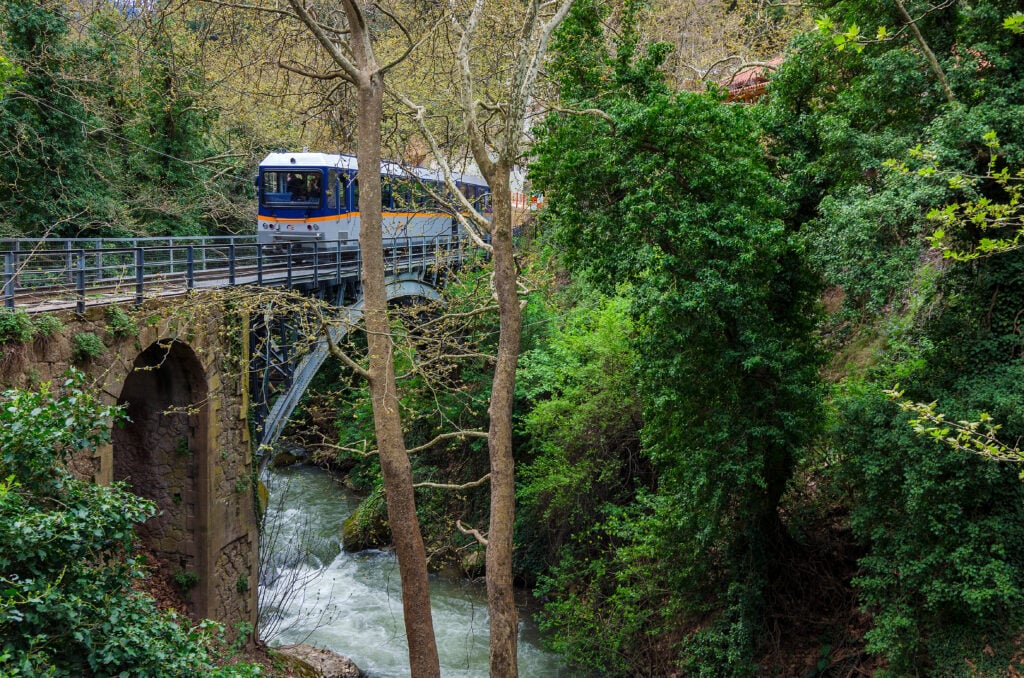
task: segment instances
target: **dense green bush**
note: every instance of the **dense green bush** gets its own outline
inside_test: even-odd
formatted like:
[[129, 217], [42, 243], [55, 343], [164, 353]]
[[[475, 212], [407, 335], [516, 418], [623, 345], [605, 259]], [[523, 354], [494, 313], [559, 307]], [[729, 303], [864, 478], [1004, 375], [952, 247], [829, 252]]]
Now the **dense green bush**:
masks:
[[[869, 551], [859, 562], [862, 570], [855, 582], [866, 608], [873, 613], [874, 626], [867, 634], [868, 650], [889, 657], [897, 674], [935, 665], [940, 655], [980, 656], [983, 645], [1004, 649], [1023, 621], [1024, 576], [1018, 564], [1024, 559], [1024, 491], [1014, 468], [973, 457], [916, 434], [874, 382], [852, 382], [845, 385], [836, 401], [841, 420], [833, 440], [846, 462], [836, 470], [836, 479], [851, 489], [851, 525]], [[1024, 431], [1019, 387], [1023, 367], [1018, 366], [972, 378], [975, 386], [987, 381], [987, 387], [964, 399], [951, 393], [941, 399], [954, 419], [982, 410], [1008, 416], [1014, 431]], [[994, 380], [1000, 381], [1002, 404], [992, 398]]]
[[120, 338], [133, 337], [138, 336], [140, 331], [137, 322], [126, 312], [119, 306], [115, 305], [111, 305], [106, 307], [104, 314], [106, 322], [106, 329], [115, 337]]
[[83, 332], [75, 334], [72, 338], [72, 357], [75, 363], [79, 364], [83, 364], [103, 354], [106, 350], [106, 346], [100, 337], [94, 333], [90, 332]]
[[2, 308], [0, 312], [0, 344], [13, 343], [26, 343], [32, 339], [34, 332], [32, 320], [28, 313], [20, 309], [12, 309]]
[[57, 316], [47, 313], [43, 313], [37, 315], [32, 318], [33, 330], [38, 337], [49, 338], [59, 335], [63, 330], [63, 324]]
[[145, 575], [134, 549], [136, 525], [156, 513], [153, 503], [131, 494], [122, 483], [104, 487], [73, 478], [63, 463], [75, 453], [92, 454], [94, 446], [109, 439], [111, 420], [122, 415], [103, 404], [85, 388], [81, 376], [73, 376], [58, 388], [45, 384], [36, 391], [6, 391], [0, 398], [0, 537], [0, 674], [7, 676], [174, 676], [197, 675], [246, 676], [259, 675], [258, 666], [216, 667], [221, 659], [211, 648], [221, 635], [219, 626], [207, 621], [195, 627], [171, 613], [158, 612], [152, 599], [136, 590], [137, 580]]
[[[689, 617], [712, 615], [722, 621], [721, 632], [701, 637], [708, 663], [697, 669], [744, 676], [753, 670], [752, 658], [763, 638], [763, 591], [789, 538], [778, 508], [798, 459], [818, 428], [820, 395], [816, 370], [820, 358], [814, 339], [816, 278], [810, 276], [797, 235], [786, 226], [781, 184], [770, 174], [757, 118], [748, 108], [724, 106], [717, 95], [669, 92], [659, 70], [667, 49], [657, 44], [642, 54], [628, 12], [611, 54], [600, 31], [601, 11], [590, 3], [578, 3], [562, 28], [556, 67], [567, 106], [591, 109], [597, 100], [605, 116], [551, 115], [540, 131], [530, 175], [547, 196], [544, 218], [573, 275], [608, 292], [626, 287], [636, 357], [637, 390], [643, 411], [643, 452], [657, 475], [656, 490], [634, 504], [601, 507], [596, 527], [584, 537], [594, 542], [595, 557], [568, 559], [554, 571], [565, 592], [549, 585], [548, 624], [573, 659], [592, 667], [615, 666], [615, 674], [644, 675], [644, 667], [679, 660], [679, 646], [650, 643], [648, 637], [680, 637]], [[587, 584], [565, 581], [569, 571], [588, 571]], [[578, 619], [594, 619], [594, 626], [580, 625]]]
[[[569, 309], [552, 308], [547, 312], [544, 344], [522, 354], [517, 380], [517, 400], [522, 404], [518, 428], [523, 441], [519, 448], [521, 461], [517, 494], [518, 568], [529, 581], [558, 560], [563, 549], [596, 554], [575, 538], [589, 531], [606, 506], [625, 505], [632, 501], [638, 488], [650, 485], [653, 475], [649, 463], [640, 453], [641, 406], [637, 387], [637, 356], [631, 344], [634, 332], [627, 297], [601, 298], [592, 291], [579, 293]], [[573, 299], [573, 289], [560, 296], [561, 300]]]
[[[839, 52], [829, 28], [801, 36], [770, 86], [772, 96], [764, 115], [778, 172], [787, 175], [787, 194], [817, 273], [846, 296], [841, 320], [872, 329], [878, 352], [853, 370], [853, 376], [835, 389], [833, 426], [822, 443], [830, 460], [824, 481], [844, 492], [851, 528], [864, 552], [854, 584], [874, 624], [866, 635], [867, 649], [888, 659], [893, 675], [968, 675], [965, 660], [995, 676], [1006, 670], [1009, 639], [1021, 629], [1022, 491], [1014, 470], [974, 458], [914, 434], [903, 415], [880, 393], [899, 381], [909, 397], [927, 402], [937, 399], [949, 417], [973, 419], [984, 410], [1006, 423], [1009, 439], [1024, 432], [1019, 412], [1021, 274], [1024, 261], [1017, 253], [1002, 260], [960, 265], [941, 264], [924, 241], [935, 226], [927, 212], [952, 201], [1004, 199], [995, 181], [951, 184], [947, 172], [984, 175], [989, 156], [986, 136], [994, 131], [1001, 141], [999, 165], [1019, 166], [1024, 146], [1024, 133], [1016, 122], [1023, 97], [1024, 44], [1001, 24], [1019, 6], [1011, 0], [984, 0], [969, 4], [952, 3], [921, 14], [917, 24], [952, 87], [952, 102], [910, 32]], [[839, 32], [856, 22], [866, 34], [904, 24], [894, 3], [841, 0], [826, 7]], [[968, 250], [983, 234], [970, 224], [956, 238]], [[909, 172], [888, 171], [892, 158], [909, 163]]]

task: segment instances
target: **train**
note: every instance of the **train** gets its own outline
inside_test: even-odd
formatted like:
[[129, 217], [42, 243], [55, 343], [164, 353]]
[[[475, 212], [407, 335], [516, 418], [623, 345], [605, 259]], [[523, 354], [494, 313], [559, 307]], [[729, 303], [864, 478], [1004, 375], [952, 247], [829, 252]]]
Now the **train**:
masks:
[[[294, 152], [277, 151], [269, 154], [260, 162], [256, 182], [258, 198], [257, 243], [305, 251], [318, 243], [330, 248], [357, 249], [360, 228], [358, 167], [355, 156], [312, 152]], [[393, 162], [385, 161], [381, 165], [384, 244], [420, 245], [437, 239], [458, 236], [460, 227], [450, 205], [434, 197], [447, 195], [448, 191], [439, 172], [421, 167], [406, 169]], [[482, 177], [465, 174], [455, 174], [456, 185], [469, 202], [485, 215], [490, 213], [490, 194], [487, 184]]]

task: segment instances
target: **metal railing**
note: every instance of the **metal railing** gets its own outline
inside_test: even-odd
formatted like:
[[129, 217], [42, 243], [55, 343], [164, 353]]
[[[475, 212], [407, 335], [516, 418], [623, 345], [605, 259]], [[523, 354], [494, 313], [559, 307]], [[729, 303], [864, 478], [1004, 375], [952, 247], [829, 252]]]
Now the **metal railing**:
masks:
[[[25, 307], [36, 311], [74, 307], [80, 314], [90, 305], [130, 302], [139, 304], [147, 298], [180, 294], [199, 288], [213, 288], [248, 284], [291, 287], [332, 282], [359, 275], [361, 259], [357, 240], [270, 245], [257, 243], [255, 236], [200, 236], [171, 238], [83, 239], [0, 239], [0, 254], [3, 258], [2, 299], [6, 308]], [[385, 261], [389, 274], [426, 265], [444, 258], [461, 261], [466, 243], [455, 235], [426, 238], [407, 237], [385, 240]]]

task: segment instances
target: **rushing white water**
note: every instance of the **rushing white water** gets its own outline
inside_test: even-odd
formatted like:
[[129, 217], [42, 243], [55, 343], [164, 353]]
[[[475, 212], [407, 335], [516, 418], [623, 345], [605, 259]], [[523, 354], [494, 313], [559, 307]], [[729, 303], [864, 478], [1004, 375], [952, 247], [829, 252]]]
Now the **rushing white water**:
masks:
[[[397, 678], [409, 675], [397, 563], [391, 552], [371, 551], [349, 554], [340, 548], [340, 524], [354, 509], [359, 501], [324, 472], [316, 468], [300, 467], [271, 471], [265, 481], [271, 493], [264, 540], [269, 549], [263, 556], [265, 564], [260, 587], [261, 610], [271, 611], [260, 621], [264, 637], [273, 645], [304, 642], [345, 654], [372, 678]], [[480, 585], [434, 577], [431, 581], [432, 614], [443, 676], [447, 678], [479, 678], [488, 675], [488, 618], [485, 593]], [[521, 621], [518, 664], [522, 677], [564, 678], [571, 675], [556, 656], [541, 649], [533, 624]]]

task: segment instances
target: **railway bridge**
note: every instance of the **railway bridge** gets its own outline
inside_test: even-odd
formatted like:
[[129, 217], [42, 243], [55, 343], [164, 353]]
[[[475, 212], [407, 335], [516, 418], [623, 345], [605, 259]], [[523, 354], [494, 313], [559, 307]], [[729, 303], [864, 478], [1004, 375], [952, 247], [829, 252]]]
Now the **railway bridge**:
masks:
[[[256, 623], [258, 536], [256, 507], [258, 455], [275, 442], [310, 381], [329, 353], [325, 336], [311, 344], [299, 342], [297, 318], [265, 307], [241, 306], [236, 301], [263, 288], [290, 289], [331, 303], [341, 320], [330, 330], [336, 342], [361, 316], [360, 256], [356, 242], [319, 243], [311, 249], [273, 248], [259, 244], [250, 236], [179, 238], [0, 240], [3, 274], [0, 299], [7, 312], [52, 313], [62, 320], [63, 332], [22, 345], [0, 344], [0, 385], [25, 387], [59, 378], [72, 365], [84, 370], [97, 384], [106, 401], [124, 406], [131, 422], [111, 431], [111, 442], [90, 457], [72, 460], [73, 471], [101, 483], [123, 481], [159, 506], [158, 514], [140, 527], [140, 536], [170, 577], [183, 584], [192, 615], [216, 619], [230, 627], [237, 622]], [[388, 299], [437, 298], [447, 270], [463, 263], [466, 243], [453, 236], [424, 241], [392, 240], [386, 248]], [[130, 314], [116, 311], [128, 307], [139, 310]]]

